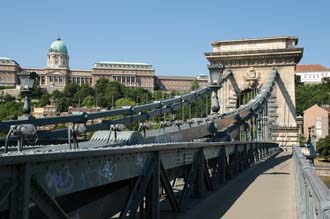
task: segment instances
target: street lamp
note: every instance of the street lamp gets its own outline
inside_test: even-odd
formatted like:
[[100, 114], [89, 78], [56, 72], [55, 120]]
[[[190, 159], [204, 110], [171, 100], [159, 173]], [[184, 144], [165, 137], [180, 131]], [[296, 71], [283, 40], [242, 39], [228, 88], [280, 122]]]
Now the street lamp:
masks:
[[308, 134], [307, 147], [311, 144], [311, 127], [308, 127]]
[[303, 152], [304, 156], [312, 162], [310, 163], [313, 163], [313, 159], [317, 156], [315, 149], [312, 142], [312, 137], [311, 132], [314, 127], [312, 126], [313, 127], [308, 127], [308, 131], [309, 133], [306, 147], [305, 148], [305, 152]]
[[31, 73], [23, 71], [17, 74], [19, 78], [20, 84], [21, 85], [20, 88], [22, 95], [25, 96], [24, 101], [23, 112], [25, 115], [25, 117], [29, 115], [31, 111], [29, 100], [29, 95], [31, 94], [34, 83], [37, 76], [35, 72], [31, 72]]
[[223, 71], [225, 68], [222, 64], [209, 64], [208, 67], [209, 71], [210, 85], [209, 87], [212, 89], [211, 100], [211, 109], [213, 114], [218, 113], [218, 112], [220, 109], [220, 107], [217, 93], [220, 87], [221, 87], [219, 83], [222, 75]]

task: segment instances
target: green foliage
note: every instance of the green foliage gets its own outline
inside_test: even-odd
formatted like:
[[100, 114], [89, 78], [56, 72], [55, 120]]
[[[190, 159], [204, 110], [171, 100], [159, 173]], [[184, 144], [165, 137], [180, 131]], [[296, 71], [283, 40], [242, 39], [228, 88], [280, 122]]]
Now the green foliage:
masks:
[[321, 105], [326, 104], [330, 104], [330, 85], [326, 83], [323, 84], [307, 85], [300, 84], [296, 85], [296, 113], [302, 115], [303, 111], [312, 106], [315, 104]]
[[78, 87], [77, 91], [74, 95], [73, 102], [77, 104], [78, 103], [80, 103], [81, 104], [87, 96], [95, 96], [95, 92], [93, 88], [86, 84], [84, 84], [79, 87]]
[[23, 104], [24, 103], [20, 103], [13, 101], [9, 101], [0, 104], [0, 120], [10, 120], [15, 119], [20, 115], [22, 114]]
[[295, 75], [295, 83], [296, 87], [298, 85], [303, 85], [303, 83], [301, 81], [301, 76], [299, 75]]
[[123, 96], [123, 86], [117, 81], [111, 81], [107, 84], [105, 92], [105, 96], [107, 100], [111, 100], [112, 96], [115, 100]]
[[69, 97], [70, 98], [74, 97], [75, 93], [77, 92], [79, 87], [76, 83], [71, 82], [67, 84], [64, 89], [63, 93], [65, 97]]
[[72, 101], [68, 98], [64, 97], [60, 97], [62, 98], [57, 99], [57, 108], [59, 112], [64, 112], [68, 111], [68, 108], [71, 104], [72, 106]]
[[0, 86], [0, 90], [9, 89], [15, 89], [15, 86]]
[[298, 137], [299, 146], [301, 147], [305, 146], [306, 142], [306, 139], [304, 135], [302, 134], [301, 133]]
[[42, 107], [48, 105], [50, 102], [51, 95], [47, 93], [45, 94], [43, 94], [39, 100], [38, 106]]
[[135, 101], [129, 98], [121, 98], [117, 100], [116, 100], [115, 104], [116, 108], [122, 108], [124, 106], [132, 106], [136, 104]]
[[330, 135], [329, 135], [324, 138], [318, 139], [320, 140], [316, 143], [316, 147], [320, 157], [325, 158], [323, 159], [329, 160], [330, 156]]
[[86, 106], [90, 108], [94, 106], [95, 106], [95, 104], [94, 97], [89, 95], [88, 97], [87, 95], [86, 99], [85, 97], [82, 103], [83, 106]]
[[200, 87], [197, 79], [194, 79], [191, 86], [191, 90], [196, 90]]
[[95, 86], [95, 92], [98, 94], [103, 94], [104, 96], [105, 92], [107, 86], [110, 82], [110, 80], [106, 78], [101, 78], [97, 80]]
[[135, 89], [124, 87], [123, 88], [123, 96], [129, 98], [133, 100], [137, 103], [139, 104], [146, 103], [152, 99], [152, 97], [151, 93], [147, 90], [140, 87], [134, 88]]
[[6, 102], [15, 101], [16, 98], [15, 97], [8, 94], [5, 94], [3, 97], [1, 94], [0, 98], [0, 102]]
[[63, 92], [59, 91], [60, 90], [56, 90], [54, 91], [53, 91], [51, 95], [52, 99], [57, 100], [55, 99], [59, 99], [63, 97], [64, 97], [64, 96]]
[[[140, 87], [134, 88], [128, 88], [116, 81], [111, 81], [105, 78], [101, 78], [96, 83], [95, 87], [91, 87], [86, 84], [79, 86], [75, 83], [71, 83], [67, 84], [62, 92], [58, 90], [53, 91], [51, 94], [45, 93], [38, 88], [40, 83], [36, 82], [36, 91], [35, 96], [39, 100], [33, 102], [34, 105], [43, 107], [50, 103], [51, 99], [55, 101], [57, 105], [57, 109], [61, 112], [67, 111], [69, 106], [86, 106], [88, 107], [99, 106], [103, 108], [120, 107], [127, 105], [135, 105], [136, 103], [143, 104], [153, 100], [152, 93], [149, 91]], [[15, 102], [15, 97], [8, 95], [0, 95], [0, 104], [3, 102]], [[168, 98], [169, 94], [160, 92], [160, 98]], [[20, 115], [22, 106], [12, 115]], [[8, 118], [7, 113], [1, 117]], [[2, 109], [8, 109], [8, 107], [2, 107]], [[11, 113], [11, 110], [7, 111]]]

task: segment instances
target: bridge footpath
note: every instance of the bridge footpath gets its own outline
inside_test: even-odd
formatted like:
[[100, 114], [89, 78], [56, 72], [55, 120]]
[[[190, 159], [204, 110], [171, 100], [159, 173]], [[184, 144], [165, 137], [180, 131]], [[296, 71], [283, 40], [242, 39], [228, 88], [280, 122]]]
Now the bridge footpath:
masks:
[[223, 219], [236, 219], [240, 218], [253, 219], [283, 219], [291, 219], [296, 217], [296, 213], [294, 181], [292, 155], [290, 151], [284, 151], [279, 154], [268, 159], [268, 160], [248, 169], [220, 189], [209, 196], [205, 199], [177, 218], [183, 219], [194, 218]]

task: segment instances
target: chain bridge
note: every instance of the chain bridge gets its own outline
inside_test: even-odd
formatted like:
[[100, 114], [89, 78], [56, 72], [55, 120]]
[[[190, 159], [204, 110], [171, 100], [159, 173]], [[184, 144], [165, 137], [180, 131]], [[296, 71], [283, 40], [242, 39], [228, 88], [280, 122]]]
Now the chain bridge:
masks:
[[[249, 81], [251, 86], [248, 93], [241, 89], [233, 71], [229, 68], [225, 70], [223, 65], [211, 62], [209, 66], [211, 80], [209, 86], [172, 98], [146, 104], [92, 113], [60, 117], [6, 121], [0, 121], [0, 130], [9, 134], [1, 141], [0, 168], [0, 218], [20, 219], [35, 218], [175, 218], [239, 218], [244, 216], [244, 208], [249, 208], [255, 202], [262, 208], [272, 208], [269, 215], [250, 215], [250, 218], [290, 218], [293, 214], [290, 199], [281, 199], [297, 192], [290, 190], [291, 181], [284, 174], [296, 173], [296, 182], [299, 187], [297, 199], [303, 208], [298, 211], [303, 218], [328, 218], [328, 196], [321, 192], [326, 190], [321, 184], [312, 167], [301, 153], [299, 148], [294, 147], [295, 171], [283, 172], [286, 167], [277, 167], [291, 159], [291, 153], [283, 150], [283, 139], [279, 140], [276, 129], [278, 117], [274, 111], [278, 110], [278, 102], [275, 94], [281, 93], [290, 110], [294, 106], [280, 71], [280, 67], [269, 68], [268, 77], [260, 86], [255, 86], [256, 76], [254, 71], [250, 71]], [[186, 106], [190, 108], [193, 103], [205, 98], [206, 102], [211, 98], [208, 116], [201, 118], [191, 118], [186, 121], [179, 120], [174, 116]], [[40, 130], [36, 127], [58, 124], [71, 124], [70, 129]], [[153, 129], [145, 122], [157, 117], [162, 119], [158, 129]], [[257, 199], [252, 198], [259, 194], [251, 188], [266, 194], [272, 189], [276, 190], [275, 194]], [[123, 126], [139, 122], [139, 130], [126, 131]], [[211, 199], [211, 203], [205, 205], [194, 202]], [[163, 120], [165, 114], [173, 115], [170, 121]], [[87, 123], [99, 118], [103, 119], [101, 123]], [[280, 216], [283, 204], [288, 210]], [[257, 212], [264, 212], [257, 207], [249, 210]], [[85, 133], [94, 133], [87, 141]], [[254, 188], [255, 183], [260, 183], [260, 179], [266, 180]], [[281, 179], [273, 186], [273, 179]], [[239, 203], [236, 207], [232, 206], [236, 199]], [[272, 172], [268, 172], [272, 168], [276, 169]]]

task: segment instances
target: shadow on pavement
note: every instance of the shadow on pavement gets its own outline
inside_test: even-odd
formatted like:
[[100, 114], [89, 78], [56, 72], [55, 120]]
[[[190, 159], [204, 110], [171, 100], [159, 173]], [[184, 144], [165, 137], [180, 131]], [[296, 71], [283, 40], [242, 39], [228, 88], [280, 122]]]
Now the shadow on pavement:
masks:
[[192, 202], [189, 209], [184, 209], [182, 213], [176, 214], [171, 214], [171, 217], [165, 216], [160, 218], [199, 218], [218, 219], [222, 217], [231, 207], [235, 202], [241, 195], [254, 181], [259, 175], [266, 174], [289, 174], [284, 172], [271, 172], [265, 173], [266, 171], [271, 169], [277, 165], [284, 162], [292, 157], [292, 154], [287, 152], [281, 152], [272, 156], [266, 160], [258, 164], [253, 166], [241, 173], [233, 179], [229, 181], [224, 185], [212, 193], [211, 193], [205, 198], [198, 200], [198, 202]]

